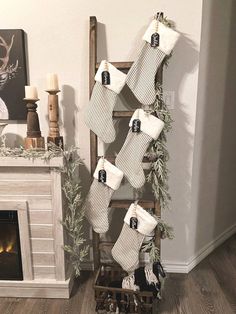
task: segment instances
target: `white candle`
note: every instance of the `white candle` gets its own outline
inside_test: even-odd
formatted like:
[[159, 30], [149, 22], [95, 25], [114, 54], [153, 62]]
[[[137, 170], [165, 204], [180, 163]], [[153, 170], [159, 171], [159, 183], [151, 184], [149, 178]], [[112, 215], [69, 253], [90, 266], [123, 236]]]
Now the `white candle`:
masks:
[[52, 73], [48, 73], [47, 76], [47, 90], [51, 90], [54, 91], [52, 90], [58, 91], [59, 89], [58, 78], [57, 74]]
[[38, 99], [38, 95], [37, 88], [33, 86], [25, 86], [25, 98], [28, 99]]

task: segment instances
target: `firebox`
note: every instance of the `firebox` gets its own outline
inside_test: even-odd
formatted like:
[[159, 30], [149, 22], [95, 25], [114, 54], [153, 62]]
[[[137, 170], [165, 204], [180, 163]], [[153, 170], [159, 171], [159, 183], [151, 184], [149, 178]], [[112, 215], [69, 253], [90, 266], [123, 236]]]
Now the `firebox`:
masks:
[[17, 211], [0, 211], [0, 280], [23, 280], [22, 263], [21, 259], [20, 242], [19, 232], [18, 217]]

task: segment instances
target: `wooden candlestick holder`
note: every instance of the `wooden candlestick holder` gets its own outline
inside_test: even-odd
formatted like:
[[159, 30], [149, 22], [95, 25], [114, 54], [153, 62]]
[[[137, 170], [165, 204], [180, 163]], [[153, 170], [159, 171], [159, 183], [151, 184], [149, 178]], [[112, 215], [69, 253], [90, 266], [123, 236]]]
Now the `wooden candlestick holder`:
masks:
[[40, 99], [31, 99], [25, 98], [24, 100], [26, 103], [27, 111], [27, 136], [24, 141], [25, 150], [26, 149], [36, 149], [40, 150], [45, 149], [45, 143], [44, 139], [41, 135], [39, 120], [37, 110], [37, 106], [36, 102]]
[[46, 92], [48, 92], [48, 103], [49, 123], [49, 135], [47, 138], [47, 143], [53, 142], [56, 145], [62, 148], [63, 150], [63, 138], [60, 134], [59, 125], [58, 120], [59, 122], [59, 114], [58, 97], [57, 93], [61, 91], [59, 90], [46, 90]]

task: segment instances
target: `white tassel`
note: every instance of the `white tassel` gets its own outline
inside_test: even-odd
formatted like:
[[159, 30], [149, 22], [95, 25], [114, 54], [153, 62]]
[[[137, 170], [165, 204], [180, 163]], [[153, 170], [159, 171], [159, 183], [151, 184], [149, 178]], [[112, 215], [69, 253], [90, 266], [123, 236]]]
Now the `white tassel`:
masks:
[[122, 283], [122, 287], [123, 289], [127, 289], [135, 291], [139, 290], [139, 288], [136, 284], [135, 286], [135, 282], [134, 284], [135, 280], [134, 274], [131, 274], [131, 275], [124, 277]]
[[148, 285], [155, 285], [159, 283], [158, 279], [157, 278], [153, 272], [153, 268], [152, 264], [150, 265], [145, 266], [145, 270], [144, 268], [146, 280]]

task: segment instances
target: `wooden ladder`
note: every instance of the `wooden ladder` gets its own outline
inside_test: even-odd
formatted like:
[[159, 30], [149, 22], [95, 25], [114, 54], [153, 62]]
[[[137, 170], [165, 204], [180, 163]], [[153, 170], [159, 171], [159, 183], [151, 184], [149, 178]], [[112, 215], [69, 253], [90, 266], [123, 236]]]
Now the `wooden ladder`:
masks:
[[[99, 64], [97, 61], [97, 20], [95, 16], [91, 16], [90, 19], [89, 49], [89, 93], [91, 98], [92, 91], [95, 83], [94, 77], [99, 66]], [[90, 130], [90, 147], [91, 169], [91, 173], [92, 177], [97, 165], [97, 162], [101, 156], [98, 156], [98, 140], [96, 134]], [[99, 235], [93, 231], [93, 249], [94, 267], [96, 271], [100, 264], [100, 239]], [[160, 205], [158, 201], [152, 200], [139, 200], [139, 205], [146, 209], [150, 208], [154, 209], [154, 212], [159, 218], [161, 215]], [[128, 208], [134, 200], [111, 200], [109, 207], [114, 208]], [[134, 62], [111, 62], [116, 68], [126, 73], [130, 68]], [[127, 118], [131, 118], [134, 111], [113, 111], [113, 118], [118, 119]], [[156, 228], [155, 235], [155, 242], [156, 246], [160, 249], [160, 234]], [[156, 78], [158, 82], [162, 83], [162, 67], [160, 67]], [[105, 158], [114, 164], [115, 159], [115, 156], [110, 157]], [[149, 162], [148, 158], [144, 158], [143, 162]]]

